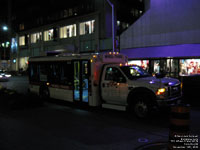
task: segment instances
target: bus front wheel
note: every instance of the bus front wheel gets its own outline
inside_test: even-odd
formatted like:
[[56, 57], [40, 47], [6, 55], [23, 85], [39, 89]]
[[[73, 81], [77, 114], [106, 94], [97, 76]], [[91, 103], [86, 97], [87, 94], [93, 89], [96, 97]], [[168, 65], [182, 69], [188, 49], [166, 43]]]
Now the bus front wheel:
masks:
[[136, 117], [141, 118], [145, 118], [149, 117], [151, 110], [150, 102], [151, 100], [150, 101], [150, 96], [145, 94], [138, 94], [140, 95], [135, 95], [134, 100], [134, 102], [132, 102], [131, 107], [132, 112], [135, 113]]

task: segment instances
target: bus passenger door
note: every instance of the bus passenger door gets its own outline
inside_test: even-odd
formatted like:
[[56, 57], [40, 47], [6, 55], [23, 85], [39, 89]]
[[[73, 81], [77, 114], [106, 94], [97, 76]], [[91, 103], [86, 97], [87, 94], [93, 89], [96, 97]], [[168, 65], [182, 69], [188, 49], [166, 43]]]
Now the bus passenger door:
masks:
[[80, 62], [78, 61], [74, 61], [74, 86], [73, 97], [75, 101], [80, 101]]
[[89, 96], [88, 90], [89, 78], [89, 61], [81, 61], [81, 82], [82, 80], [81, 86], [82, 84], [81, 92], [82, 100], [83, 102], [87, 102], [88, 104]]
[[74, 63], [74, 88], [73, 95], [74, 101], [81, 102], [83, 102], [88, 103], [89, 99], [88, 89], [89, 77], [89, 61], [85, 60], [75, 60]]

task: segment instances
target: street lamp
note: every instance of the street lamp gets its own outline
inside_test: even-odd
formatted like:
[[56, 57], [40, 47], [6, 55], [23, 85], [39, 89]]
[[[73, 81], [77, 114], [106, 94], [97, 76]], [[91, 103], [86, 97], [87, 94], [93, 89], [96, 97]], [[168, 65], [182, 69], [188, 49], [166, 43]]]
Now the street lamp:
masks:
[[7, 31], [8, 29], [8, 27], [6, 26], [4, 26], [2, 27], [3, 31]]
[[[3, 45], [4, 44], [3, 48], [4, 46], [4, 56], [3, 54], [5, 60], [6, 58], [6, 47], [8, 47], [9, 43], [4, 41]], [[8, 26], [4, 25], [3, 27], [2, 25], [2, 30], [6, 32], [8, 31]], [[5, 37], [5, 36], [4, 35], [4, 37]], [[4, 40], [5, 40], [5, 39], [4, 38]]]
[[115, 24], [114, 11], [114, 7], [113, 3], [110, 2], [110, 0], [107, 0], [107, 1], [112, 8], [112, 38], [113, 48], [113, 52], [115, 52]]

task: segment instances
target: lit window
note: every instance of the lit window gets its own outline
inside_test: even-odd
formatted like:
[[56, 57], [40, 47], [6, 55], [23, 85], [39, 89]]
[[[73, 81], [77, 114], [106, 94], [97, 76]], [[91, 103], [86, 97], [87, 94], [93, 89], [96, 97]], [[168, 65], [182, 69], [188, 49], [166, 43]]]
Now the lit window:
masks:
[[20, 46], [24, 46], [25, 44], [25, 36], [20, 36], [19, 39], [19, 44]]
[[141, 67], [145, 70], [148, 70], [149, 66], [149, 60], [132, 60], [127, 62], [129, 63], [127, 64], [132, 65], [136, 65]]
[[31, 43], [36, 43], [40, 41], [41, 41], [42, 37], [42, 33], [40, 32], [32, 34], [31, 35]]
[[80, 35], [82, 35], [94, 33], [94, 24], [95, 20], [93, 20], [89, 21], [80, 23]]
[[76, 24], [71, 25], [65, 26], [60, 28], [60, 38], [66, 38], [76, 36]]
[[51, 30], [44, 31], [44, 41], [48, 41], [53, 40], [53, 29], [49, 29]]
[[189, 75], [200, 74], [200, 59], [181, 59], [180, 62], [180, 73], [178, 73], [182, 76]]

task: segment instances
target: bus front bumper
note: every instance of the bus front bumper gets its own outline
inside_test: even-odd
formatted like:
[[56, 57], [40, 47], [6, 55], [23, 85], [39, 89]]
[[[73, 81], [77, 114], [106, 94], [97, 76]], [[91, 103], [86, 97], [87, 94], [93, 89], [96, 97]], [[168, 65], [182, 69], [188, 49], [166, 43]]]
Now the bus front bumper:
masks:
[[164, 106], [168, 106], [172, 104], [176, 104], [180, 102], [182, 98], [182, 94], [181, 96], [179, 96], [167, 99], [157, 99], [157, 104], [159, 107]]

